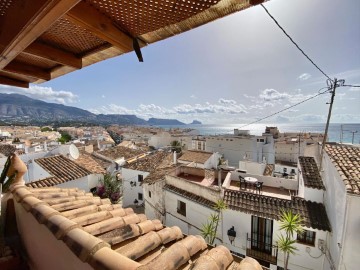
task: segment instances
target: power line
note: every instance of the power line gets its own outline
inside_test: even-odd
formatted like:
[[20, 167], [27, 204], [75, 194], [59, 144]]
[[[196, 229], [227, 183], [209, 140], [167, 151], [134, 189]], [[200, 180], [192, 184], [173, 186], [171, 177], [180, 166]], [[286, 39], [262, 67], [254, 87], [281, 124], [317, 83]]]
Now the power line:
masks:
[[279, 111], [269, 115], [257, 120], [247, 124], [240, 127], [240, 129], [242, 128], [250, 125], [261, 121], [271, 117], [287, 110], [297, 106], [316, 97], [320, 95], [324, 94], [330, 91], [329, 88], [327, 91], [321, 92], [320, 91], [329, 87], [324, 87], [320, 89], [319, 88], [318, 94], [315, 95], [299, 102], [293, 105], [283, 109]]
[[317, 65], [314, 62], [299, 46], [292, 38], [284, 29], [278, 22], [270, 13], [262, 3], [261, 5], [269, 16], [290, 40], [297, 48], [312, 64], [326, 77], [330, 80], [332, 81], [332, 79]]
[[360, 87], [360, 85], [343, 85], [341, 86], [352, 87]]

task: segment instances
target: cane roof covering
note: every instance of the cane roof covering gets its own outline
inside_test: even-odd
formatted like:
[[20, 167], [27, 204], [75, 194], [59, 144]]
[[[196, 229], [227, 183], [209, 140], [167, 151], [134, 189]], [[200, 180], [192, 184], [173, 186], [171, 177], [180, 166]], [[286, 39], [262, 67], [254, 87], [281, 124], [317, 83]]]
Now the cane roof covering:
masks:
[[0, 83], [24, 87], [28, 87], [28, 82], [43, 82], [106, 59], [133, 51], [133, 39], [136, 38], [142, 47], [181, 33], [233, 13], [260, 3], [265, 0], [195, 0], [191, 1], [179, 0], [139, 0], [135, 1], [115, 0], [41, 0], [33, 4], [32, 0], [18, 1], [9, 0], [0, 2], [0, 29], [7, 29], [6, 33], [0, 33]]

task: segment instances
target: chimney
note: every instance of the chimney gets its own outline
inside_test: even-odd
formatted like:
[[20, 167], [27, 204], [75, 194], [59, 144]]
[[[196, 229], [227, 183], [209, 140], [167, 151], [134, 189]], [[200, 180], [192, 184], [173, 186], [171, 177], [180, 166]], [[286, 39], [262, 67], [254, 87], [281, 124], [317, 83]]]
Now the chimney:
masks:
[[47, 146], [47, 142], [45, 140], [44, 145], [44, 151], [46, 151], [47, 153], [48, 149]]
[[174, 151], [173, 158], [173, 163], [176, 164], [177, 164], [177, 155], [176, 151]]

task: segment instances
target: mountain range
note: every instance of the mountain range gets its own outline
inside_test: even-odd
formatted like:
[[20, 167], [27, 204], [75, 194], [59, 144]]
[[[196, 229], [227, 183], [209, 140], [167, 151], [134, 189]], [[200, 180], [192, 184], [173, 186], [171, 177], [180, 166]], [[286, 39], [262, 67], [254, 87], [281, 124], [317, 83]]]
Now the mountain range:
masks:
[[64, 123], [106, 125], [116, 124], [121, 125], [184, 125], [186, 124], [175, 119], [165, 119], [151, 118], [147, 121], [134, 115], [104, 114], [97, 115], [85, 110], [75, 107], [63, 105], [55, 103], [49, 103], [39, 100], [33, 99], [23, 95], [17, 94], [4, 94], [0, 93], [0, 121], [4, 124], [15, 124], [19, 123], [26, 124], [43, 124]]

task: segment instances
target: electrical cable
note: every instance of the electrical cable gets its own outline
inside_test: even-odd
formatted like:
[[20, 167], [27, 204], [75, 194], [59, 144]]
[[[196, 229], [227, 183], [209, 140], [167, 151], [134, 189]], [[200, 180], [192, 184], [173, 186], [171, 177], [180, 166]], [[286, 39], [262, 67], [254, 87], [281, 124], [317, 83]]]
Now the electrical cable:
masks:
[[313, 60], [306, 54], [292, 38], [284, 29], [278, 22], [270, 13], [263, 4], [260, 4], [264, 9], [266, 12], [270, 17], [283, 32], [297, 48], [317, 69], [326, 77], [330, 80], [333, 81], [319, 66], [315, 64]]
[[360, 85], [343, 85], [341, 86], [352, 87], [360, 87]]
[[[320, 95], [324, 94], [332, 90], [327, 87], [324, 87], [318, 90], [318, 94], [315, 95], [299, 102], [293, 105], [279, 111], [262, 118], [247, 124], [240, 127], [240, 129], [242, 128], [250, 125], [261, 121], [271, 117], [287, 110], [297, 106], [316, 97]], [[328, 90], [326, 91], [321, 92], [321, 90], [326, 89], [324, 88], [328, 88]]]

